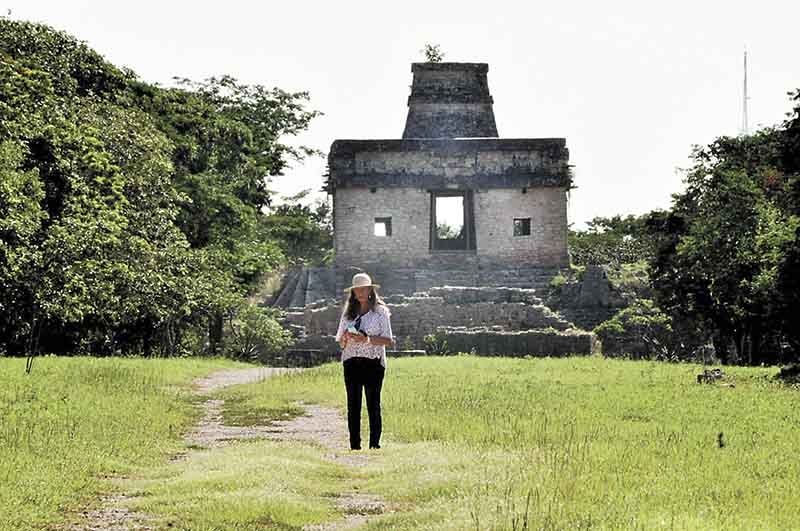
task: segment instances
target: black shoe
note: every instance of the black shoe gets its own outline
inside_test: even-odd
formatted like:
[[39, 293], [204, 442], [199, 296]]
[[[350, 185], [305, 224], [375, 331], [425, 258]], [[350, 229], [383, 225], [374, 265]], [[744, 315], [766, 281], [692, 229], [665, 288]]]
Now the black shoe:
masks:
[[381, 448], [380, 445], [370, 445], [369, 448], [372, 449], [379, 449]]

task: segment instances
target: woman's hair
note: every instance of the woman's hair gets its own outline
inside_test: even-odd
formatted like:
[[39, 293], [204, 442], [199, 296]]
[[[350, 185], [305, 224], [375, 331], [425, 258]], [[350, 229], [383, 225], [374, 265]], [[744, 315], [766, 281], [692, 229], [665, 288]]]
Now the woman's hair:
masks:
[[[351, 289], [344, 304], [343, 314], [347, 316], [347, 318], [351, 320], [355, 319], [360, 312], [360, 303], [355, 295], [355, 290]], [[379, 295], [375, 287], [370, 285], [370, 292], [368, 296], [368, 302], [369, 310], [374, 310], [377, 305], [385, 305], [385, 303]]]

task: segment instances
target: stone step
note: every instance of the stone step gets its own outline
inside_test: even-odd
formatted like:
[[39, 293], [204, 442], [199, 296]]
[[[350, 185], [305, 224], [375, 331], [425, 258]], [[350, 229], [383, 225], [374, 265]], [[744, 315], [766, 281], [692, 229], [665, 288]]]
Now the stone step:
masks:
[[573, 325], [544, 305], [533, 305], [520, 302], [514, 303], [479, 302], [463, 304], [447, 304], [441, 297], [428, 297], [397, 304], [388, 304], [392, 314], [392, 328], [399, 341], [410, 340], [415, 346], [419, 346], [426, 335], [435, 333], [440, 326], [460, 326], [465, 327], [498, 326], [505, 330], [531, 330], [542, 329], [567, 330]]
[[287, 311], [279, 320], [284, 326], [289, 325], [305, 326], [306, 322], [305, 313], [302, 311]]
[[335, 274], [333, 268], [329, 267], [314, 267], [308, 269], [308, 281], [306, 293], [306, 306], [317, 304], [321, 302], [335, 298]]
[[442, 297], [446, 303], [457, 304], [463, 304], [481, 302], [523, 302], [527, 304], [542, 304], [541, 298], [536, 295], [536, 291], [531, 289], [508, 287], [481, 287], [459, 286], [446, 286], [442, 287], [434, 287], [426, 292], [431, 296], [438, 297]]
[[290, 308], [301, 308], [305, 307], [306, 301], [306, 295], [309, 273], [308, 268], [302, 267], [292, 296], [289, 305]]
[[532, 268], [530, 269], [515, 269], [493, 270], [472, 269], [464, 270], [452, 269], [441, 271], [430, 270], [415, 272], [416, 291], [420, 291], [440, 286], [505, 287], [530, 288], [541, 289], [546, 288], [558, 270], [553, 268]]
[[[553, 329], [558, 330], [568, 330], [574, 326], [541, 302], [532, 291], [513, 288], [493, 288], [448, 287], [420, 293], [415, 296], [393, 295], [384, 298], [392, 314], [392, 324], [393, 332], [400, 342], [410, 341], [416, 348], [420, 347], [425, 336], [436, 332], [437, 326], [499, 326], [507, 330]], [[308, 336], [335, 334], [341, 314], [341, 307], [338, 303], [318, 308], [306, 308], [305, 312], [293, 312], [286, 315], [286, 322], [305, 326]]]
[[437, 338], [446, 342], [446, 349], [450, 352], [473, 352], [484, 355], [522, 355], [559, 357], [573, 355], [589, 355], [594, 352], [596, 341], [595, 336], [588, 332], [563, 332], [544, 330], [510, 331], [501, 331], [484, 328], [467, 328], [441, 327], [437, 332]]
[[572, 323], [577, 327], [586, 330], [591, 330], [603, 322], [614, 317], [622, 308], [618, 307], [591, 307], [587, 308], [563, 308], [558, 310], [558, 314], [562, 316], [563, 319]]
[[287, 274], [283, 282], [283, 285], [278, 296], [275, 300], [273, 304], [274, 307], [285, 308], [289, 306], [300, 275], [300, 268], [292, 268]]

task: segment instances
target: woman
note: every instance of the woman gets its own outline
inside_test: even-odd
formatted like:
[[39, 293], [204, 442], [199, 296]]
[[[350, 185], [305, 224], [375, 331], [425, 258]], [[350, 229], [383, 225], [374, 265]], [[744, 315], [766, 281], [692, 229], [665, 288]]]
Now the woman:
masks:
[[351, 450], [361, 450], [360, 422], [362, 387], [366, 396], [370, 432], [369, 448], [380, 449], [381, 423], [380, 394], [386, 365], [385, 346], [394, 344], [390, 321], [390, 311], [376, 291], [378, 284], [373, 284], [369, 274], [359, 273], [353, 276], [352, 285], [344, 291], [350, 292], [346, 300], [336, 336], [336, 340], [342, 348], [342, 358], [347, 399], [349, 436]]

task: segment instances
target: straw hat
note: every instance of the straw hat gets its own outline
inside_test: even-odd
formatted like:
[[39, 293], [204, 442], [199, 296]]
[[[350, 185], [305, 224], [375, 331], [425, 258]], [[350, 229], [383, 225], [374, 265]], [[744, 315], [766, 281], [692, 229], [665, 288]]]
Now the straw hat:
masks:
[[362, 272], [354, 275], [352, 279], [352, 285], [344, 290], [346, 292], [353, 289], [353, 288], [369, 286], [377, 287], [381, 286], [378, 284], [374, 284], [368, 274]]

